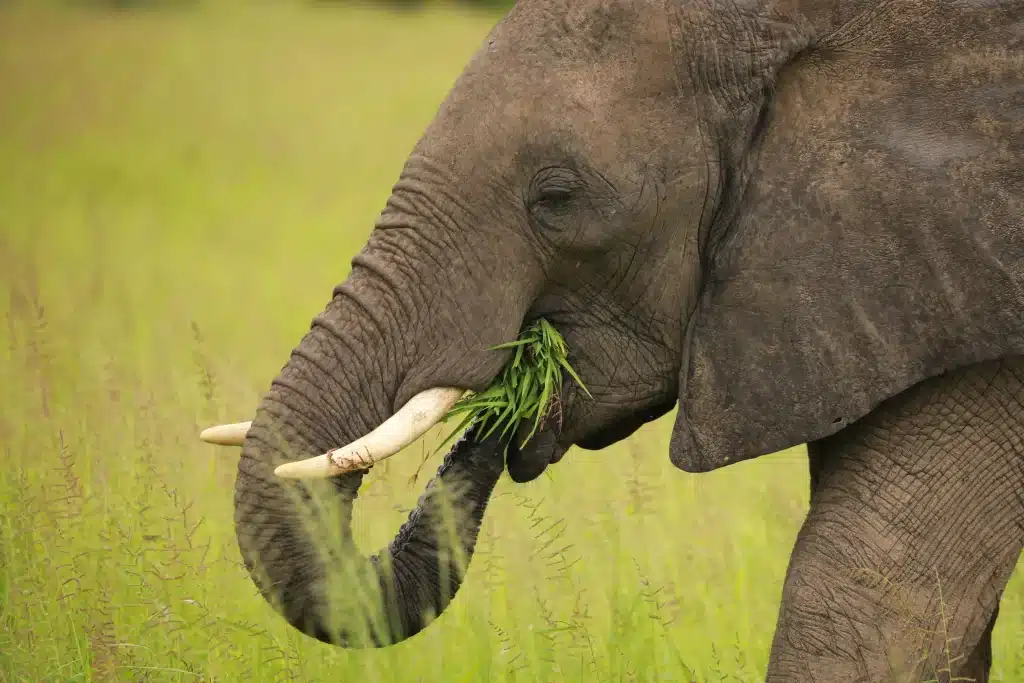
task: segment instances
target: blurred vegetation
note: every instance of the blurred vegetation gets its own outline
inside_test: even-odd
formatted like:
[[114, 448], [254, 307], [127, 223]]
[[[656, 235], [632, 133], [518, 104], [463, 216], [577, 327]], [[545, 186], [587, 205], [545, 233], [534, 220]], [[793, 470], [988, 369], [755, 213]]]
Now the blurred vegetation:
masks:
[[[415, 11], [426, 11], [440, 7], [457, 6], [494, 13], [505, 12], [515, 4], [515, 0], [271, 0], [276, 1], [325, 7], [375, 7], [402, 12]], [[64, 3], [74, 5], [111, 8], [118, 10], [198, 7], [204, 5], [241, 4], [241, 0], [50, 0], [50, 4]], [[6, 0], [10, 4], [29, 4], [37, 2], [44, 5], [48, 0]], [[4, 6], [5, 0], [0, 0], [0, 7]]]
[[[302, 3], [238, 4], [228, 12], [123, 13], [0, 9], [0, 458], [0, 681], [349, 681], [383, 682], [763, 680], [788, 554], [807, 508], [808, 476], [802, 447], [698, 476], [675, 470], [666, 456], [674, 411], [600, 453], [576, 450], [530, 485], [499, 481], [465, 585], [443, 617], [421, 634], [389, 650], [345, 651], [320, 644], [291, 629], [259, 596], [239, 558], [232, 523], [237, 451], [203, 445], [196, 435], [210, 423], [245, 420], [362, 246], [409, 152], [495, 18], [440, 5], [411, 15], [347, 5], [325, 13]], [[389, 542], [441, 458], [432, 451], [448, 429], [440, 426], [424, 441], [373, 469], [356, 505], [355, 534], [364, 550]], [[1018, 570], [1005, 595], [994, 638], [996, 681], [1024, 681], [1024, 571]]]

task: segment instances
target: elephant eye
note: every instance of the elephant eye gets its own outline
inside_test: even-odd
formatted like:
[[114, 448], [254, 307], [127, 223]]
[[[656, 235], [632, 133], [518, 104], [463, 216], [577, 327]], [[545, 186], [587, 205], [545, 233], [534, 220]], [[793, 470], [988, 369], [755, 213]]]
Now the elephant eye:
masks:
[[550, 215], [568, 209], [576, 195], [580, 181], [577, 175], [569, 169], [557, 168], [548, 168], [537, 174], [532, 185], [530, 208], [535, 215], [540, 214]]
[[560, 205], [570, 201], [573, 194], [571, 189], [567, 187], [549, 187], [542, 190], [534, 203], [547, 208], [556, 208]]

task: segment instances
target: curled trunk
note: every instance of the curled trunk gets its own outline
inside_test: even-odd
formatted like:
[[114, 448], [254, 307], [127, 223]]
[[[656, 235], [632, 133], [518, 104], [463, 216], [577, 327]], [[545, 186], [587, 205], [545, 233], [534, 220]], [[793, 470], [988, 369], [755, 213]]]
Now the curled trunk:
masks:
[[[473, 552], [488, 499], [503, 469], [502, 445], [496, 436], [476, 443], [473, 429], [452, 447], [407, 520], [387, 548], [367, 559], [359, 554], [351, 535], [352, 508], [365, 472], [359, 471], [314, 484], [327, 490], [315, 492], [301, 489], [308, 483], [277, 479], [267, 458], [242, 457], [235, 495], [237, 539], [246, 565], [262, 594], [295, 628], [322, 641], [347, 647], [384, 646], [409, 638], [424, 628], [446, 608], [458, 589]], [[378, 588], [380, 603], [373, 604], [378, 597], [366, 588]], [[302, 504], [319, 498], [312, 508]]]

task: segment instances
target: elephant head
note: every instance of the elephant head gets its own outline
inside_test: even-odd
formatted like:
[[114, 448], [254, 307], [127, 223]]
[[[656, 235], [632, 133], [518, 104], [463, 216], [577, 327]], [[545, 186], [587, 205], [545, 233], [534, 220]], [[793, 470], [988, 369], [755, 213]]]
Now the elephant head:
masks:
[[[369, 240], [262, 400], [244, 441], [236, 488], [236, 525], [241, 552], [263, 594], [299, 629], [322, 640], [352, 646], [364, 641], [332, 625], [328, 597], [335, 564], [378, 583], [384, 600], [368, 642], [383, 645], [417, 633], [447, 605], [461, 578], [434, 530], [443, 508], [435, 491], [455, 487], [455, 550], [470, 555], [488, 497], [505, 466], [515, 482], [532, 480], [573, 446], [601, 450], [678, 405], [669, 457], [681, 470], [703, 471], [830, 435], [913, 383], [967, 363], [1024, 350], [1019, 194], [1008, 172], [1020, 167], [1008, 147], [973, 118], [979, 94], [967, 67], [954, 74], [939, 38], [916, 25], [913, 7], [875, 16], [868, 2], [839, 3], [690, 0], [523, 0], [498, 23], [462, 73], [409, 157]], [[366, 437], [384, 457], [427, 429], [463, 390], [483, 391], [500, 371], [509, 353], [490, 350], [542, 316], [562, 332], [590, 398], [569, 380], [561, 397], [562, 418], [521, 447], [469, 437], [455, 446], [419, 505], [385, 554], [363, 561], [351, 542], [350, 513], [364, 470], [348, 472], [322, 458], [280, 472], [328, 475], [310, 488], [273, 470]], [[950, 5], [949, 24], [981, 23], [982, 2]], [[854, 49], [871, 22], [889, 22], [867, 49]], [[332, 553], [316, 549], [315, 533], [337, 539]], [[912, 61], [893, 60], [895, 50], [914, 53]]]

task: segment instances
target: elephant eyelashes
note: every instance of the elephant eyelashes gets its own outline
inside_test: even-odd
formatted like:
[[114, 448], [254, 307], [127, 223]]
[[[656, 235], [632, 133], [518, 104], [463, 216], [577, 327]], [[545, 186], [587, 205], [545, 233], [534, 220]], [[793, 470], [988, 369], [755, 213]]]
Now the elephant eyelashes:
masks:
[[541, 228], [548, 231], [564, 232], [565, 225], [574, 212], [573, 193], [566, 191], [546, 193], [535, 200], [530, 207], [530, 213], [535, 223]]
[[569, 213], [577, 196], [581, 181], [575, 172], [561, 168], [547, 168], [538, 173], [532, 184], [528, 206], [531, 213], [540, 224], [548, 228], [553, 228], [552, 222], [562, 215]]
[[549, 211], [566, 210], [573, 197], [573, 191], [567, 188], [551, 188], [543, 191], [533, 203], [534, 210]]

